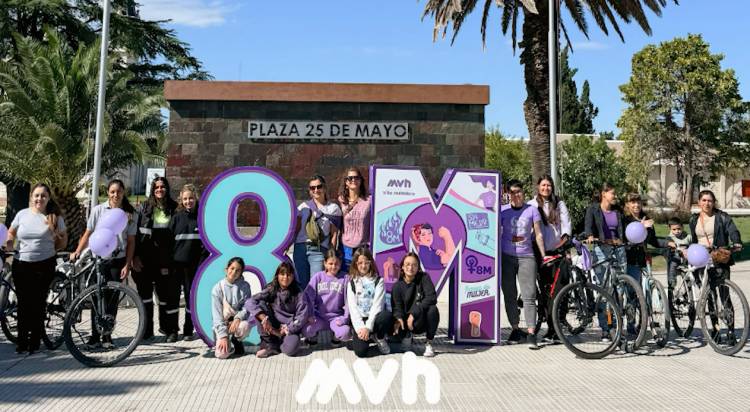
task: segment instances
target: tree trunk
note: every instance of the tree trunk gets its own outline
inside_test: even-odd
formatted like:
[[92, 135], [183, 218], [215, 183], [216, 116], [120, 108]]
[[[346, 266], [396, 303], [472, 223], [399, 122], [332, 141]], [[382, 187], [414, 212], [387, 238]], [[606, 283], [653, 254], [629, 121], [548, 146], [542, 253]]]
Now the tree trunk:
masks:
[[54, 197], [61, 209], [67, 230], [68, 238], [68, 243], [65, 249], [70, 251], [75, 250], [80, 239], [84, 232], [86, 227], [86, 223], [82, 208], [79, 200], [75, 197], [75, 193], [55, 193]]
[[531, 157], [532, 173], [532, 179], [534, 183], [543, 175], [550, 173], [549, 120], [549, 107], [548, 96], [549, 88], [548, 69], [549, 65], [548, 50], [548, 29], [547, 2], [537, 2], [538, 15], [528, 12], [524, 8], [524, 16], [522, 40], [519, 45], [522, 50], [520, 58], [524, 71], [527, 98], [524, 103], [524, 113], [529, 133], [529, 149]]
[[694, 181], [694, 177], [692, 173], [687, 173], [685, 185], [685, 192], [683, 198], [683, 209], [690, 212], [692, 205], [693, 191]]

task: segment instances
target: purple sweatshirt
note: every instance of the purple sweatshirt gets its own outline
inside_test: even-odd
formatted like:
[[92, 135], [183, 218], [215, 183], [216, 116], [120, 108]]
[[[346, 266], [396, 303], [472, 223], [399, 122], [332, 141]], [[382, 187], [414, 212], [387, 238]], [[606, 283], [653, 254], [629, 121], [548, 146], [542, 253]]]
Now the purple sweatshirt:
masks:
[[347, 284], [349, 277], [341, 272], [335, 277], [329, 276], [324, 270], [314, 275], [306, 287], [305, 292], [311, 305], [310, 313], [318, 317], [328, 321], [341, 317], [348, 321], [349, 314], [348, 307], [345, 305]]
[[274, 293], [271, 285], [268, 285], [260, 292], [249, 299], [245, 305], [245, 309], [249, 312], [252, 317], [257, 319], [257, 316], [262, 313], [274, 318], [279, 321], [282, 325], [287, 325], [290, 334], [299, 334], [305, 325], [310, 314], [308, 302], [304, 292], [300, 290], [297, 294], [292, 294], [289, 289], [283, 290]]

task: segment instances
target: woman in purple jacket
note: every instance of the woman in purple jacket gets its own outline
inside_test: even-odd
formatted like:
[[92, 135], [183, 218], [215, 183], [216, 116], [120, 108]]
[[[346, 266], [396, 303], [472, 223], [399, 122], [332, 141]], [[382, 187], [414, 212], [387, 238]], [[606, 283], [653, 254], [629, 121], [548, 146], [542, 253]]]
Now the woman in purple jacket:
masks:
[[349, 324], [349, 313], [346, 304], [346, 291], [348, 276], [341, 272], [341, 261], [335, 250], [331, 249], [326, 254], [324, 264], [325, 271], [318, 272], [313, 277], [305, 290], [308, 300], [311, 305], [308, 323], [304, 330], [304, 335], [308, 343], [313, 344], [317, 339], [318, 332], [329, 331], [334, 333], [333, 343], [336, 344], [345, 341], [351, 340], [351, 328]]
[[261, 348], [255, 355], [259, 358], [266, 358], [282, 352], [289, 356], [295, 356], [300, 346], [300, 337], [309, 316], [309, 308], [307, 299], [295, 278], [295, 273], [291, 263], [283, 262], [279, 266], [271, 283], [264, 288], [261, 292], [253, 296], [246, 305], [248, 311], [258, 321], [261, 340]]

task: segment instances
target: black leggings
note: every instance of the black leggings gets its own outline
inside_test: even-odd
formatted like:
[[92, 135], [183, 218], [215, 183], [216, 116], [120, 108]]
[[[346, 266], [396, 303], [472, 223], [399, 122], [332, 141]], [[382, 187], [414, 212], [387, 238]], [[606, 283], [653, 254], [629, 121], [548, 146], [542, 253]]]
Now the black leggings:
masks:
[[[198, 264], [188, 264], [180, 263], [175, 265], [175, 271], [177, 279], [181, 284], [183, 291], [185, 303], [185, 318], [183, 326], [183, 335], [193, 335], [194, 331], [194, 327], [191, 316], [192, 311], [191, 304], [191, 290], [197, 269]], [[179, 289], [177, 295], [179, 300]]]
[[[376, 315], [373, 330], [370, 334], [371, 338], [374, 334], [378, 339], [384, 339], [387, 334], [393, 329], [393, 318], [391, 313], [384, 309]], [[366, 357], [369, 349], [369, 341], [364, 341], [360, 339], [357, 333], [358, 331], [354, 329], [353, 334], [352, 348], [357, 357]], [[363, 321], [366, 322], [368, 318], [364, 318]]]
[[46, 308], [46, 299], [49, 292], [49, 286], [54, 276], [55, 264], [55, 256], [42, 261], [34, 262], [27, 262], [19, 260], [13, 261], [12, 274], [18, 301], [17, 313], [18, 317], [18, 348], [37, 350], [40, 346], [41, 335], [43, 331]]
[[[433, 340], [439, 324], [440, 316], [437, 306], [431, 304], [427, 309], [422, 311], [419, 317], [414, 317], [412, 334], [418, 334], [425, 333], [427, 340]], [[397, 335], [400, 339], [403, 339], [408, 331], [407, 321], [408, 317], [408, 313], [404, 320], [404, 329], [400, 329]]]
[[[115, 258], [117, 259], [103, 260], [100, 265], [99, 269], [102, 276], [106, 281], [121, 282], [120, 274], [122, 269], [126, 263], [126, 258]], [[109, 291], [103, 291], [103, 298], [106, 305], [104, 309], [106, 315], [111, 315], [116, 318], [120, 300], [124, 297], [117, 292]], [[95, 339], [100, 337], [99, 331], [97, 327], [96, 316], [96, 311], [91, 310], [92, 335]], [[97, 278], [93, 277], [90, 280], [90, 284], [95, 284]], [[91, 297], [95, 308], [97, 298]], [[119, 296], [114, 296], [116, 292]]]

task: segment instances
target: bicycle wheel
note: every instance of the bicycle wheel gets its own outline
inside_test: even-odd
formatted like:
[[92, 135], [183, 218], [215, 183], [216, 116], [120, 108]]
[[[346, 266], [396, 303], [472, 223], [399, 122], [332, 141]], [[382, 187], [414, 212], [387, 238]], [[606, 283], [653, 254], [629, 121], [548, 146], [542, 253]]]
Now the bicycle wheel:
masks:
[[670, 323], [669, 306], [667, 294], [662, 284], [657, 280], [653, 278], [649, 278], [645, 297], [647, 301], [648, 309], [648, 326], [655, 342], [658, 346], [663, 348], [667, 344], [669, 337]]
[[691, 283], [683, 277], [677, 275], [676, 283], [674, 287], [669, 290], [668, 295], [672, 325], [678, 337], [684, 338], [688, 338], [692, 335], [696, 314], [696, 304]]
[[616, 299], [622, 311], [623, 321], [621, 325], [624, 329], [622, 336], [624, 338], [623, 349], [628, 352], [632, 352], [641, 346], [645, 340], [648, 322], [648, 312], [644, 295], [640, 285], [633, 277], [623, 274], [618, 274], [616, 278]]
[[47, 300], [47, 304], [44, 322], [45, 332], [42, 336], [45, 345], [48, 349], [53, 350], [59, 348], [64, 341], [63, 334], [64, 321], [67, 308], [69, 305], [69, 293], [67, 289], [67, 283], [65, 278], [57, 275], [51, 284]]
[[[98, 367], [115, 365], [131, 354], [139, 343], [145, 330], [145, 308], [139, 296], [133, 289], [116, 282], [108, 282], [102, 286], [94, 285], [83, 291], [72, 303], [65, 318], [64, 327], [64, 337], [67, 348], [78, 361], [88, 366]], [[126, 308], [125, 303], [130, 300], [132, 304]]]
[[12, 283], [12, 279], [11, 272], [6, 269], [2, 271], [4, 283], [0, 284], [0, 326], [6, 338], [13, 343], [17, 343], [18, 331], [17, 327], [18, 323], [17, 309], [18, 307], [17, 298], [10, 286]]
[[737, 285], [729, 280], [711, 280], [709, 285], [703, 288], [698, 306], [698, 312], [704, 337], [715, 351], [724, 355], [733, 355], [742, 349], [747, 341], [750, 324], [750, 310], [746, 297]]
[[614, 298], [599, 286], [589, 283], [573, 283], [565, 286], [558, 292], [553, 302], [553, 325], [558, 336], [566, 347], [577, 356], [588, 359], [599, 359], [605, 357], [616, 349], [622, 332], [622, 317]]

